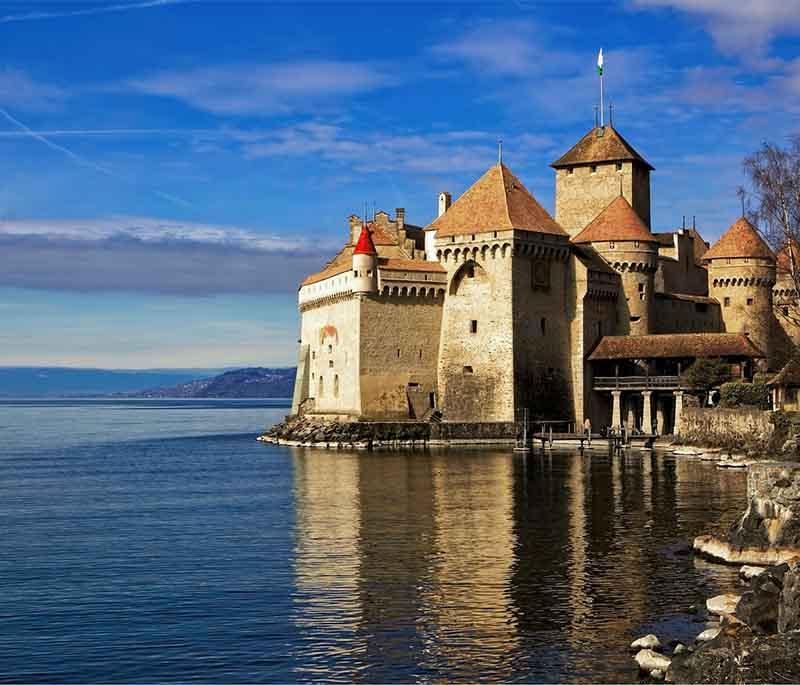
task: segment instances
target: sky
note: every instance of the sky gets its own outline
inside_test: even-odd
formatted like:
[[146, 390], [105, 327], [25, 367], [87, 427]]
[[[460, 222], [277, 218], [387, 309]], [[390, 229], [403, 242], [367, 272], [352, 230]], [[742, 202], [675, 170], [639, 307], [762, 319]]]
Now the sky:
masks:
[[653, 229], [670, 230], [692, 215], [705, 239], [713, 241], [742, 213], [735, 189], [743, 183], [741, 160], [766, 140], [783, 143], [800, 129], [800, 0], [680, 0], [448, 2], [220, 2], [165, 0], [114, 2], [0, 3], [0, 364], [125, 368], [206, 368], [292, 365], [296, 359], [298, 281], [324, 264], [347, 239], [347, 217], [368, 203], [391, 212], [405, 206], [407, 222], [425, 226], [435, 217], [437, 193], [447, 189], [457, 198], [497, 159], [497, 139], [503, 139], [503, 160], [551, 212], [554, 198], [552, 163], [592, 126], [598, 97], [597, 50], [604, 49], [606, 97], [614, 103], [614, 124], [652, 165]]

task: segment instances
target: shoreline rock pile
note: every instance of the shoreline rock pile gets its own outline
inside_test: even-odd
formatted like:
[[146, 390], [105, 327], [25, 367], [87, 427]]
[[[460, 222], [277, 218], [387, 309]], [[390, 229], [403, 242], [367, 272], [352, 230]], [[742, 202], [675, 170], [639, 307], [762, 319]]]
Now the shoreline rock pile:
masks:
[[800, 557], [789, 562], [768, 568], [750, 579], [746, 589], [737, 601], [735, 595], [724, 595], [708, 600], [707, 607], [719, 611], [720, 623], [718, 628], [709, 630], [716, 633], [693, 650], [673, 656], [666, 677], [668, 681], [678, 683], [721, 683], [800, 682]]
[[261, 441], [293, 446], [317, 447], [339, 449], [372, 449], [382, 447], [422, 447], [430, 438], [430, 424], [414, 422], [370, 422], [325, 420], [317, 417], [292, 416], [273, 426], [257, 439]]

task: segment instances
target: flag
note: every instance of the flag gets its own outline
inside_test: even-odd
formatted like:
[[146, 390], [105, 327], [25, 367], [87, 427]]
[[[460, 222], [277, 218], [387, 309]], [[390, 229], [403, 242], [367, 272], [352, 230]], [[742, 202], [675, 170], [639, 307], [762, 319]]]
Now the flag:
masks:
[[598, 54], [597, 63], [597, 67], [598, 75], [602, 76], [603, 74], [603, 52], [602, 48], [601, 48]]

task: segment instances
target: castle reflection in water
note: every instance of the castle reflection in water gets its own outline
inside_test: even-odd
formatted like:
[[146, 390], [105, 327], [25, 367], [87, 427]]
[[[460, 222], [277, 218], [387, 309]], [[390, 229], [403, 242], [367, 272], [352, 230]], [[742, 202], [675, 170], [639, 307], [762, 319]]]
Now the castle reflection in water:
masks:
[[674, 552], [675, 545], [732, 519], [745, 500], [742, 474], [721, 473], [707, 464], [659, 455], [591, 456], [563, 453], [522, 456], [501, 452], [471, 452], [356, 454], [298, 450], [294, 455], [296, 524], [294, 619], [299, 632], [298, 677], [379, 682], [421, 680], [617, 680], [632, 669], [625, 646], [638, 630], [676, 615], [690, 602], [731, 582], [731, 572], [707, 566]]

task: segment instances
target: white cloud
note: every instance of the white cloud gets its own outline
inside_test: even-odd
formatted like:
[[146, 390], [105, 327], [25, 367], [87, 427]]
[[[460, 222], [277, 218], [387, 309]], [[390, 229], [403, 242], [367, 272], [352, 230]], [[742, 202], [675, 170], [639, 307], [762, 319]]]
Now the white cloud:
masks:
[[292, 292], [304, 276], [319, 269], [334, 251], [333, 246], [227, 226], [166, 221], [150, 218], [115, 217], [111, 219], [75, 220], [33, 220], [0, 222], [0, 251], [4, 256], [4, 268], [0, 273], [0, 286], [87, 292], [122, 291], [188, 295], [204, 295], [222, 293]]
[[475, 71], [489, 75], [520, 76], [530, 76], [547, 71], [566, 71], [577, 65], [575, 55], [556, 50], [541, 38], [551, 32], [539, 29], [534, 22], [527, 20], [482, 22], [457, 35], [430, 48], [433, 55], [443, 60], [466, 63]]
[[67, 92], [59, 87], [37, 81], [24, 71], [11, 68], [2, 68], [0, 72], [0, 105], [28, 110], [44, 110], [51, 109], [59, 105], [67, 96]]
[[279, 113], [311, 108], [321, 101], [354, 95], [388, 85], [392, 79], [379, 68], [371, 64], [325, 60], [312, 61], [208, 67], [182, 71], [166, 71], [151, 76], [129, 81], [128, 85], [138, 92], [181, 100], [193, 107], [218, 114], [231, 114], [242, 115]]
[[0, 24], [17, 22], [69, 17], [85, 16], [159, 7], [184, 3], [189, 0], [148, 0], [143, 2], [114, 4], [110, 4], [82, 9], [59, 11], [34, 11], [0, 16]]
[[782, 35], [792, 35], [800, 31], [800, 0], [633, 0], [634, 6], [642, 8], [669, 8], [699, 16], [719, 48], [727, 54], [736, 56], [747, 63], [759, 63], [773, 38]]
[[[243, 138], [243, 152], [250, 157], [299, 156], [314, 156], [326, 160], [347, 163], [356, 171], [392, 171], [416, 173], [446, 173], [455, 170], [477, 172], [484, 170], [496, 159], [498, 134], [480, 131], [455, 131], [436, 133], [352, 133], [339, 126], [312, 122], [308, 122], [256, 135], [252, 134]], [[531, 134], [504, 137], [507, 150], [514, 150], [520, 153], [533, 150], [552, 147], [553, 141], [547, 136]]]

